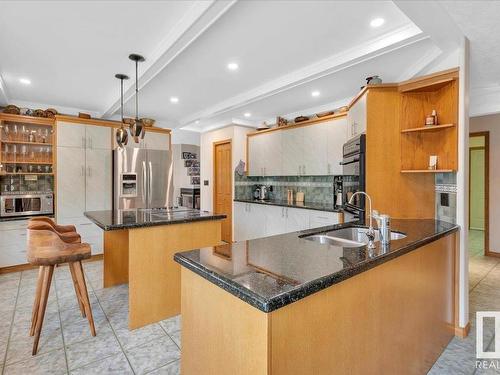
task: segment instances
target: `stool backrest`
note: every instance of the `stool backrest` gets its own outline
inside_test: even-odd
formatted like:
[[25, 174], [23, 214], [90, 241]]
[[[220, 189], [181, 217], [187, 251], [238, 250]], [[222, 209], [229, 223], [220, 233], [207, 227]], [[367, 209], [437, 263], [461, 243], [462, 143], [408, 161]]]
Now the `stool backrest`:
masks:
[[37, 265], [52, 265], [83, 260], [90, 258], [90, 246], [85, 243], [78, 243], [72, 244], [63, 242], [58, 235], [54, 231], [38, 229], [27, 229], [27, 259], [30, 264]]
[[79, 234], [75, 232], [65, 232], [61, 233], [56, 230], [58, 229], [47, 222], [35, 220], [29, 220], [28, 223], [28, 229], [35, 230], [46, 230], [51, 231], [58, 235], [61, 240], [67, 243], [76, 243], [81, 242], [81, 238]]

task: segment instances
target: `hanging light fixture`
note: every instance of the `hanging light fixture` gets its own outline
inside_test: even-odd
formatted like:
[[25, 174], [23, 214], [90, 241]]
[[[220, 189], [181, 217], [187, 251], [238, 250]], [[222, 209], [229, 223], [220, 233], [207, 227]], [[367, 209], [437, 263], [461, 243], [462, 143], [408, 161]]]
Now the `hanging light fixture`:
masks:
[[143, 121], [139, 119], [138, 114], [138, 63], [146, 60], [143, 56], [136, 54], [129, 55], [129, 59], [135, 62], [135, 118], [134, 122], [130, 126], [130, 131], [131, 135], [136, 143], [139, 143], [139, 137], [144, 138], [145, 131], [145, 127]]
[[125, 125], [124, 121], [123, 110], [123, 81], [130, 78], [126, 75], [122, 74], [117, 74], [116, 73], [115, 78], [120, 79], [120, 98], [121, 120], [121, 126], [116, 132], [116, 141], [119, 147], [119, 148], [123, 148], [128, 142], [128, 135], [127, 131], [124, 126]]

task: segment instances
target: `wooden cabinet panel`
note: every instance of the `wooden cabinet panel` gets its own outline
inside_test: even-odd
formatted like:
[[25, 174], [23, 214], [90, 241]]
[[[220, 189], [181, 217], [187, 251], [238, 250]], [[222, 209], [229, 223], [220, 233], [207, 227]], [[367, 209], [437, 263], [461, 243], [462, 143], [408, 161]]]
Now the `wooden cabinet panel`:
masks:
[[326, 123], [327, 155], [327, 175], [342, 175], [342, 167], [340, 163], [343, 157], [343, 145], [347, 140], [346, 136], [347, 118], [344, 117], [333, 120], [330, 122]]
[[112, 132], [111, 128], [107, 127], [91, 125], [85, 126], [86, 138], [86, 148], [91, 149], [100, 149], [111, 150], [111, 136]]
[[366, 132], [367, 124], [367, 95], [366, 93], [359, 98], [353, 106], [349, 109], [347, 117], [347, 138], [350, 139], [362, 133]]
[[302, 165], [302, 172], [301, 174], [310, 176], [311, 175], [328, 175], [327, 149], [328, 130], [331, 124], [328, 122], [315, 125], [302, 127], [303, 146]]
[[266, 218], [266, 230], [265, 232], [267, 236], [271, 236], [279, 234], [286, 233], [286, 208], [277, 206], [264, 206], [265, 210]]
[[303, 209], [290, 208], [286, 208], [285, 217], [286, 215], [286, 233], [289, 233], [302, 230], [309, 229], [309, 210]]
[[73, 147], [57, 147], [57, 157], [58, 161], [57, 166], [57, 212], [58, 218], [65, 219], [81, 217], [85, 209], [85, 176], [86, 172], [85, 167], [85, 149]]
[[85, 148], [86, 140], [85, 130], [86, 126], [78, 124], [70, 123], [66, 123], [58, 120], [56, 129], [57, 135], [57, 146], [64, 147], [70, 147]]
[[112, 156], [110, 150], [100, 149], [86, 149], [86, 182], [85, 186], [86, 196], [86, 211], [105, 210], [111, 209], [112, 193]]
[[253, 136], [248, 138], [248, 145], [249, 149], [248, 153], [249, 157], [248, 164], [248, 174], [251, 176], [263, 176], [264, 161], [263, 156], [265, 152], [265, 148], [266, 140], [265, 136], [259, 135], [257, 136]]
[[282, 149], [282, 168], [281, 175], [290, 176], [300, 175], [302, 170], [304, 149], [304, 140], [303, 136], [304, 132], [303, 127], [291, 129], [281, 131], [282, 135], [281, 141]]
[[144, 143], [145, 148], [153, 150], [169, 150], [170, 144], [170, 135], [166, 134], [151, 132], [146, 132], [144, 139]]

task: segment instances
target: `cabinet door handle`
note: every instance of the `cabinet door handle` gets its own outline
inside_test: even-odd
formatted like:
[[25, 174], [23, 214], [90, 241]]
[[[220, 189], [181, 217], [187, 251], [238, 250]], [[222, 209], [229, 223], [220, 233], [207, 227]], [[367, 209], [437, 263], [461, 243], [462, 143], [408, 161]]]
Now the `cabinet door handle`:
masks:
[[84, 176], [85, 176], [85, 168], [82, 164], [81, 169], [81, 174], [79, 175]]
[[283, 206], [282, 209], [281, 217], [284, 217], [284, 212], [285, 208]]
[[288, 218], [288, 208], [286, 208], [286, 218]]
[[327, 165], [327, 174], [330, 175], [331, 173], [331, 165], [329, 162]]
[[305, 176], [306, 172], [306, 167], [307, 166], [303, 165], [303, 173]]
[[85, 138], [83, 135], [81, 138], [81, 144], [82, 148], [85, 148]]

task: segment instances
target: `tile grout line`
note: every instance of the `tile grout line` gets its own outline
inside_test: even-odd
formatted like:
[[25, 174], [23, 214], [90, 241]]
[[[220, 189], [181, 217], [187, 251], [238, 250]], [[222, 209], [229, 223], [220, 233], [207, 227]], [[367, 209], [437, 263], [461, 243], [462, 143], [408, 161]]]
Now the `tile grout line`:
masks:
[[181, 348], [179, 346], [171, 336], [162, 325], [158, 323], [158, 324], [165, 333], [169, 338], [177, 347], [179, 350], [180, 352], [181, 350]]
[[[57, 308], [58, 312], [59, 322], [61, 330], [61, 333], [63, 345], [63, 350], [65, 358], [66, 367], [67, 373], [68, 375], [70, 374], [69, 367], [68, 359], [66, 350], [66, 346], [65, 341], [63, 329], [61, 316], [61, 312], [59, 308], [59, 297], [57, 293], [57, 288], [58, 290], [56, 276], [54, 273], [53, 278], [54, 276], [54, 282], [56, 297]], [[78, 298], [76, 295], [75, 293], [75, 297]]]
[[136, 375], [135, 369], [133, 367], [118, 337], [112, 324], [108, 317], [106, 312], [102, 306], [100, 300], [98, 296], [95, 292], [94, 287], [90, 281], [90, 285], [95, 296], [97, 301], [97, 303], [103, 312], [104, 315], [107, 321], [116, 340], [120, 348], [128, 363], [133, 374]]
[[500, 261], [499, 261], [492, 267], [491, 267], [489, 271], [477, 282], [471, 290], [469, 290], [469, 294], [486, 278], [493, 270], [495, 268], [500, 264]]
[[2, 375], [3, 375], [7, 366], [7, 356], [9, 348], [10, 340], [14, 324], [14, 319], [16, 311], [18, 298], [19, 298], [19, 294], [21, 285], [22, 276], [22, 272], [20, 272], [19, 276], [19, 280], [16, 297], [12, 314], [11, 323], [9, 330], [9, 331], [5, 352], [4, 357], [4, 361], [2, 369]]

